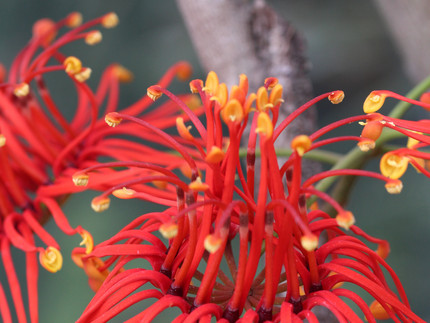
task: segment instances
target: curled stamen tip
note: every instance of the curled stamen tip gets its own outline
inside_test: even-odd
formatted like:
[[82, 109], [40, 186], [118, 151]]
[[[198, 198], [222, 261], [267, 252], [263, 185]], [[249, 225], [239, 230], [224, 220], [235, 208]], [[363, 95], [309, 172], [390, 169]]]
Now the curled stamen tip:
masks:
[[206, 250], [212, 254], [216, 252], [220, 247], [222, 243], [222, 239], [211, 234], [210, 234], [208, 235], [207, 235], [204, 241], [204, 246]]
[[87, 186], [88, 184], [89, 179], [89, 175], [85, 173], [77, 173], [72, 176], [72, 179], [75, 186]]
[[264, 84], [265, 87], [270, 90], [275, 87], [278, 83], [278, 79], [275, 77], [269, 77], [265, 79]]
[[90, 68], [82, 68], [81, 72], [74, 74], [74, 78], [79, 82], [82, 83], [89, 79], [91, 75], [92, 71], [92, 69]]
[[350, 230], [348, 229], [355, 223], [355, 219], [353, 215], [350, 211], [343, 211], [336, 216], [336, 221], [338, 225], [346, 230]]
[[333, 104], [338, 104], [342, 102], [345, 96], [343, 91], [339, 90], [337, 91], [333, 91], [328, 97], [329, 101]]
[[148, 97], [149, 97], [154, 101], [155, 101], [162, 96], [163, 93], [159, 90], [159, 86], [155, 85], [153, 86], [148, 87], [147, 92]]
[[39, 260], [42, 266], [48, 271], [54, 273], [58, 271], [62, 268], [63, 260], [62, 254], [59, 250], [52, 246], [49, 246], [44, 250], [40, 252], [39, 256]]
[[85, 37], [85, 42], [89, 45], [94, 45], [101, 42], [102, 40], [102, 34], [100, 31], [96, 30], [95, 30], [91, 32]]
[[301, 244], [304, 249], [310, 252], [310, 251], [314, 251], [318, 246], [318, 238], [317, 236], [312, 234], [313, 235], [305, 235], [301, 237]]
[[136, 196], [136, 192], [135, 190], [124, 187], [122, 189], [118, 189], [113, 191], [112, 194], [113, 195], [118, 198], [123, 199], [130, 199]]
[[81, 235], [82, 239], [81, 243], [80, 241], [80, 246], [85, 245], [85, 253], [87, 254], [91, 253], [94, 247], [94, 241], [92, 235], [86, 230], [82, 229], [82, 230], [79, 234]]
[[111, 127], [115, 127], [121, 123], [122, 119], [122, 118], [117, 115], [117, 113], [113, 112], [111, 113], [106, 114], [105, 118], [105, 122]]
[[303, 156], [305, 152], [307, 152], [310, 148], [312, 144], [312, 142], [309, 136], [305, 135], [299, 135], [294, 138], [291, 143], [291, 148], [296, 151], [299, 156]]
[[370, 150], [374, 149], [376, 144], [375, 145], [375, 141], [371, 140], [363, 140], [359, 142], [358, 143], [357, 145], [362, 152], [368, 152]]
[[99, 196], [97, 197], [96, 197], [92, 200], [91, 205], [92, 209], [96, 212], [100, 212], [104, 211], [108, 209], [110, 204], [110, 200], [108, 197]]
[[175, 223], [170, 222], [168, 223], [164, 223], [160, 225], [159, 230], [163, 237], [167, 239], [171, 239], [177, 236], [178, 232], [178, 225]]
[[193, 127], [189, 126], [185, 126], [184, 119], [181, 117], [177, 117], [176, 120], [176, 124], [177, 130], [180, 136], [185, 139], [188, 140], [193, 140], [194, 138], [189, 131]]
[[388, 193], [391, 194], [397, 194], [401, 193], [403, 186], [402, 182], [399, 180], [392, 180], [394, 181], [387, 182], [385, 185], [385, 187]]
[[70, 28], [75, 28], [81, 25], [83, 20], [82, 14], [79, 12], [73, 12], [69, 14], [67, 18], [66, 26]]
[[72, 56], [68, 56], [63, 62], [63, 65], [65, 68], [66, 73], [74, 75], [80, 72], [82, 68], [82, 65], [81, 60], [76, 57]]
[[28, 95], [30, 91], [30, 88], [28, 84], [26, 83], [21, 83], [14, 88], [13, 92], [15, 96], [20, 97], [24, 97]]
[[196, 80], [193, 80], [189, 83], [190, 87], [190, 91], [193, 93], [199, 93], [199, 89], [200, 91], [203, 87], [203, 81], [199, 79], [194, 79]]
[[380, 161], [380, 169], [382, 174], [387, 177], [391, 179], [397, 179], [401, 177], [406, 171], [408, 166], [408, 158], [403, 156], [397, 155], [391, 152], [387, 152], [389, 153], [384, 154]]
[[116, 13], [112, 12], [110, 12], [103, 17], [101, 23], [103, 27], [108, 28], [113, 28], [117, 26], [119, 22], [119, 19]]

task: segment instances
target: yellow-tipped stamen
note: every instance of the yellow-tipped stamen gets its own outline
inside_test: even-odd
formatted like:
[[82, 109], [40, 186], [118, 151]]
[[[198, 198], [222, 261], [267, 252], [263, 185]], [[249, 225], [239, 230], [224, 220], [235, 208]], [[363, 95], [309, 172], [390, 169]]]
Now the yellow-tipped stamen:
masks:
[[195, 181], [192, 182], [188, 185], [189, 189], [193, 190], [194, 191], [199, 191], [203, 192], [209, 189], [209, 185], [205, 183], [202, 182], [200, 177], [197, 177]]
[[310, 137], [306, 135], [299, 135], [294, 138], [291, 143], [291, 148], [296, 151], [299, 156], [303, 156], [305, 152], [307, 152], [310, 148], [312, 144]]
[[54, 273], [58, 271], [62, 268], [63, 260], [63, 258], [61, 252], [57, 249], [55, 247], [49, 246], [44, 251], [40, 252], [39, 256], [39, 260], [42, 266], [48, 271]]
[[219, 103], [220, 107], [224, 107], [225, 103], [226, 104], [228, 97], [228, 89], [226, 84], [225, 83], [221, 83], [217, 88], [215, 95], [210, 98], [210, 100], [216, 101]]
[[112, 194], [113, 195], [118, 198], [121, 199], [130, 199], [135, 197], [136, 193], [136, 191], [135, 190], [124, 187], [122, 189], [118, 189], [113, 191]]
[[244, 115], [244, 111], [242, 106], [238, 100], [236, 99], [232, 99], [227, 102], [227, 103], [221, 111], [221, 115], [223, 120], [226, 124], [235, 123], [240, 123], [243, 119]]
[[102, 34], [100, 31], [96, 30], [89, 33], [88, 34], [85, 38], [85, 42], [89, 45], [94, 45], [100, 42], [101, 42], [102, 38]]
[[273, 106], [275, 106], [280, 103], [284, 102], [284, 100], [282, 98], [283, 92], [283, 88], [281, 84], [276, 84], [270, 92], [269, 101]]
[[384, 103], [386, 96], [386, 95], [382, 93], [378, 93], [374, 91], [368, 95], [363, 105], [363, 111], [366, 113], [372, 113], [377, 111], [381, 108]]
[[81, 25], [83, 20], [82, 14], [78, 12], [73, 12], [69, 14], [67, 19], [66, 26], [70, 28], [75, 28]]
[[92, 71], [92, 69], [90, 68], [83, 68], [81, 71], [81, 72], [74, 74], [74, 77], [77, 81], [82, 83], [89, 79], [91, 75]]
[[399, 180], [394, 180], [385, 184], [385, 187], [388, 193], [393, 194], [397, 194], [401, 193], [403, 186], [402, 182]]
[[333, 91], [328, 97], [329, 101], [333, 104], [338, 104], [342, 102], [345, 96], [343, 91]]
[[121, 123], [122, 119], [114, 113], [107, 113], [105, 117], [105, 122], [111, 127], [115, 127], [119, 125]]
[[266, 112], [260, 112], [257, 118], [257, 128], [255, 129], [256, 133], [258, 133], [266, 137], [267, 138], [271, 138], [273, 134], [273, 126], [272, 121], [269, 116]]
[[85, 173], [77, 173], [72, 176], [72, 179], [75, 186], [87, 186], [88, 184], [89, 179], [89, 175]]
[[202, 90], [203, 86], [203, 81], [199, 79], [194, 79], [196, 80], [193, 80], [189, 83], [190, 87], [190, 91], [193, 93], [199, 93], [198, 89], [201, 88]]
[[82, 64], [80, 60], [77, 58], [73, 56], [68, 56], [63, 62], [63, 64], [65, 68], [66, 73], [73, 75], [78, 73], [81, 72], [82, 68]]
[[92, 199], [91, 205], [92, 209], [96, 212], [100, 212], [104, 211], [108, 209], [110, 204], [110, 199], [107, 197], [99, 196]]
[[153, 86], [150, 86], [147, 90], [147, 95], [154, 101], [155, 101], [162, 96], [163, 93], [157, 89]]
[[214, 71], [210, 71], [207, 76], [203, 90], [207, 93], [211, 95], [215, 95], [217, 91], [217, 89], [219, 85], [219, 80], [217, 75]]
[[222, 239], [220, 237], [216, 237], [215, 235], [210, 234], [208, 235], [207, 235], [204, 241], [204, 246], [207, 251], [212, 254], [216, 252], [220, 247], [222, 243]]
[[178, 226], [177, 224], [172, 222], [167, 222], [169, 223], [164, 223], [160, 225], [159, 230], [163, 237], [167, 239], [171, 239], [177, 236], [178, 232]]
[[376, 145], [374, 140], [369, 139], [365, 139], [367, 140], [363, 140], [357, 143], [357, 145], [362, 152], [366, 152], [370, 150], [375, 148]]
[[4, 146], [5, 146], [6, 142], [6, 137], [2, 134], [0, 134], [0, 148]]
[[184, 121], [182, 117], [177, 117], [176, 120], [176, 124], [177, 130], [180, 136], [185, 139], [190, 141], [194, 139], [194, 138], [189, 131], [192, 127], [190, 126], [185, 126]]
[[15, 96], [20, 97], [24, 97], [28, 95], [30, 91], [30, 88], [28, 84], [26, 83], [21, 83], [14, 88], [13, 92]]
[[116, 13], [112, 12], [107, 14], [102, 18], [102, 23], [101, 21], [102, 26], [109, 29], [109, 28], [113, 28], [117, 26], [119, 22], [119, 19]]
[[394, 153], [389, 152], [384, 154], [380, 161], [380, 169], [382, 174], [387, 177], [391, 179], [397, 179], [401, 177], [405, 173], [408, 166], [408, 158], [394, 154]]
[[217, 146], [212, 146], [210, 151], [207, 155], [205, 159], [206, 162], [213, 163], [217, 163], [221, 162], [224, 158], [225, 154], [224, 151]]
[[269, 100], [268, 93], [265, 87], [260, 87], [257, 92], [256, 102], [257, 110], [261, 112], [263, 112], [267, 110], [268, 108], [272, 108], [274, 104], [270, 103], [269, 104]]
[[120, 82], [124, 83], [128, 83], [132, 81], [134, 77], [133, 73], [131, 71], [119, 64], [115, 64], [113, 67], [113, 72], [116, 76]]
[[310, 252], [310, 251], [314, 251], [318, 246], [318, 238], [317, 236], [312, 234], [313, 235], [303, 235], [301, 238], [301, 244], [304, 249]]
[[336, 221], [338, 225], [346, 230], [350, 230], [348, 229], [355, 223], [355, 219], [352, 213], [348, 211], [343, 211], [336, 216]]
[[87, 254], [91, 253], [94, 247], [94, 241], [92, 235], [86, 230], [82, 230], [79, 234], [81, 235], [82, 239], [81, 243], [80, 241], [80, 246], [85, 245], [85, 253]]

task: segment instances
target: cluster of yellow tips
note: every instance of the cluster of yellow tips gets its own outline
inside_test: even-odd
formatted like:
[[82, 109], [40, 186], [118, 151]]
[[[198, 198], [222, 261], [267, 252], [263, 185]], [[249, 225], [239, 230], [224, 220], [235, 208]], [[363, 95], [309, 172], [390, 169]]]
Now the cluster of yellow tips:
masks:
[[58, 271], [62, 268], [63, 260], [63, 258], [61, 252], [57, 249], [55, 247], [49, 246], [49, 247], [45, 249], [46, 250], [40, 252], [39, 256], [39, 260], [42, 266], [48, 271], [54, 273]]

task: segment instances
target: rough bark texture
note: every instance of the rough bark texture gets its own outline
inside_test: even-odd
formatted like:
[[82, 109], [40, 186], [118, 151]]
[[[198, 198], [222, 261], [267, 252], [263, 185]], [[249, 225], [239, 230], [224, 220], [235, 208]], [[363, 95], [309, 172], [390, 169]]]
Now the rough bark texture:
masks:
[[390, 30], [402, 56], [406, 71], [413, 82], [419, 82], [430, 74], [430, 60], [427, 58], [430, 51], [430, 22], [429, 18], [430, 14], [430, 1], [426, 0], [412, 0], [408, 1], [402, 0], [375, 0], [375, 1]]
[[[202, 65], [207, 71], [212, 70], [216, 71], [222, 81], [229, 85], [237, 84], [239, 75], [244, 72], [249, 78], [251, 90], [255, 91], [263, 82], [266, 77], [272, 76], [277, 77], [284, 88], [284, 96], [285, 102], [281, 107], [279, 120], [282, 119], [311, 98], [311, 85], [308, 75], [308, 66], [304, 53], [304, 47], [302, 39], [295, 29], [272, 9], [262, 0], [258, 0], [253, 3], [242, 0], [176, 0], [183, 16]], [[292, 138], [299, 134], [307, 134], [313, 130], [315, 123], [315, 113], [310, 110], [298, 118], [277, 141], [277, 147], [288, 147]], [[303, 166], [307, 174], [314, 173], [318, 166], [311, 162]]]

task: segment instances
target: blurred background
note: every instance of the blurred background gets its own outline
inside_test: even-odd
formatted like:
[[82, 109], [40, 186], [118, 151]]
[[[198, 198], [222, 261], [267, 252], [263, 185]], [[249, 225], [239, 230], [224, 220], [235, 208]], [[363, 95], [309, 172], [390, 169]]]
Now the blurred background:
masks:
[[[181, 16], [173, 0], [153, 1], [127, 0], [24, 1], [24, 0], [1, 2], [0, 19], [0, 62], [8, 67], [15, 56], [31, 37], [32, 23], [45, 16], [58, 21], [72, 11], [80, 11], [86, 21], [114, 10], [118, 15], [121, 23], [116, 28], [102, 31], [104, 40], [93, 48], [80, 42], [66, 47], [64, 52], [79, 57], [85, 65], [94, 69], [89, 85], [95, 85], [104, 68], [112, 62], [118, 62], [131, 70], [135, 77], [133, 83], [121, 86], [121, 107], [127, 106], [146, 94], [146, 87], [155, 83], [168, 67], [179, 60], [188, 60], [195, 69], [193, 78], [204, 78], [204, 72], [200, 66]], [[337, 106], [321, 104], [318, 108], [318, 125], [324, 125], [340, 118], [362, 113], [362, 103], [370, 91], [377, 89], [386, 89], [404, 94], [414, 86], [403, 71], [401, 59], [388, 31], [373, 2], [369, 0], [353, 1], [278, 0], [268, 2], [276, 8], [280, 15], [293, 24], [300, 32], [306, 41], [307, 55], [311, 64], [311, 79], [315, 96], [331, 90], [344, 90], [346, 95], [344, 102]], [[429, 179], [416, 173], [411, 167], [403, 179], [404, 189], [401, 195], [394, 196], [387, 194], [381, 183], [367, 179], [360, 179], [354, 189], [347, 208], [355, 214], [358, 225], [368, 233], [391, 242], [391, 252], [388, 261], [403, 282], [413, 310], [424, 319], [430, 320], [430, 309], [428, 305], [428, 291], [430, 287], [430, 261], [428, 246], [430, 242], [430, 199], [426, 198], [430, 187]], [[76, 320], [93, 295], [87, 284], [84, 273], [74, 265], [69, 256], [71, 250], [80, 242], [78, 238], [64, 236], [51, 221], [47, 224], [50, 231], [63, 247], [64, 262], [63, 269], [55, 275], [40, 269], [40, 322], [72, 322]], [[110, 209], [103, 213], [94, 213], [89, 204], [95, 193], [84, 193], [73, 196], [66, 206], [65, 211], [73, 225], [81, 224], [93, 234], [95, 241], [99, 242], [111, 236], [135, 217], [147, 211], [150, 206], [142, 203], [122, 203], [118, 199], [112, 200]], [[56, 74], [54, 83], [48, 77], [48, 87], [63, 105], [67, 115], [72, 115], [73, 102], [62, 99], [68, 95], [69, 87]], [[407, 113], [406, 118], [422, 118], [427, 116], [420, 108]], [[175, 82], [174, 91], [188, 91], [188, 85]], [[384, 107], [384, 112], [388, 111], [396, 102], [388, 100]], [[361, 127], [351, 124], [351, 130], [358, 134]], [[370, 163], [369, 168], [377, 169], [378, 163]], [[346, 152], [351, 146], [338, 148]]]

